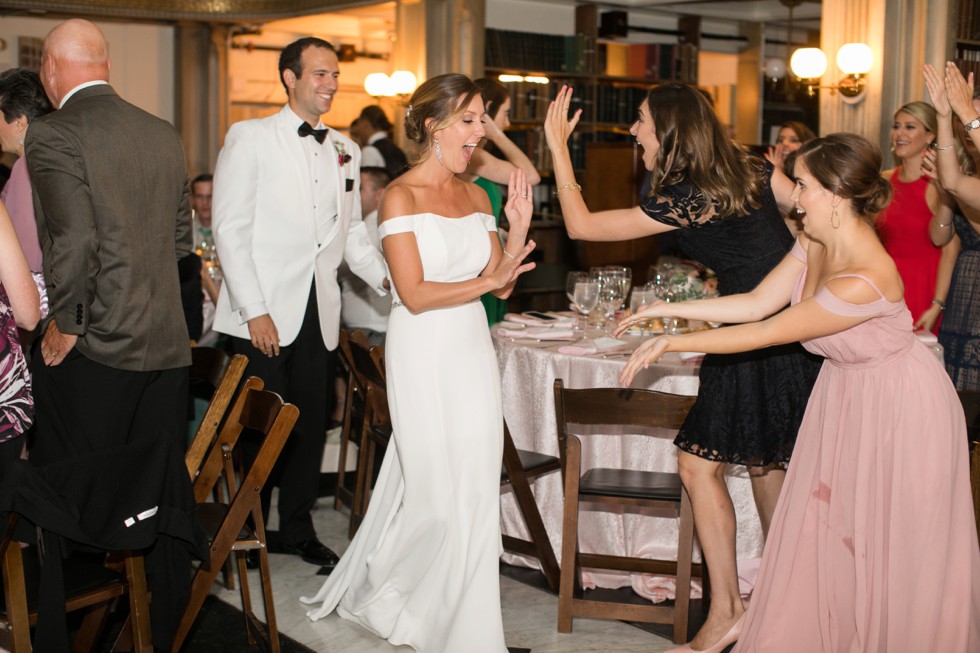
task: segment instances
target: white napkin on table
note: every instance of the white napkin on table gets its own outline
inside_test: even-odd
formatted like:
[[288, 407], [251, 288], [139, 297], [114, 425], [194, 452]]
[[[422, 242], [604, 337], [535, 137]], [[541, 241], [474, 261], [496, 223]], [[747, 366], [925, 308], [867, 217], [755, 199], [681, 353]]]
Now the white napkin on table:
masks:
[[555, 320], [544, 320], [521, 314], [515, 313], [507, 313], [504, 317], [504, 321], [539, 327], [572, 327], [575, 323], [575, 318], [571, 316], [566, 316], [548, 313], [554, 316]]
[[601, 353], [611, 353], [627, 349], [629, 345], [627, 342], [613, 338], [605, 337], [601, 337], [593, 340], [585, 340], [577, 344], [563, 346], [558, 348], [559, 353], [571, 355], [589, 355]]
[[569, 328], [531, 327], [520, 329], [513, 329], [501, 328], [497, 331], [502, 337], [512, 338], [545, 340], [570, 340], [576, 337], [573, 330]]

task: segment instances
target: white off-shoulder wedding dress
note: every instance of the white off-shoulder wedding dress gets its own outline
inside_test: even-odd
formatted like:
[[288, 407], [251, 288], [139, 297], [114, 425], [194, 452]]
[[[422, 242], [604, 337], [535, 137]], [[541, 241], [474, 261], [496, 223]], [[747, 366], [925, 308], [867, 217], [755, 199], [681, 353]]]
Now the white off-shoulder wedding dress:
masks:
[[[424, 653], [505, 653], [499, 594], [499, 480], [502, 451], [502, 415], [498, 369], [483, 307], [479, 301], [412, 314], [394, 295], [394, 307], [390, 315], [386, 343], [387, 393], [394, 430], [365, 519], [334, 572], [314, 597], [301, 599], [304, 603], [321, 604], [307, 614], [314, 621], [334, 611], [394, 644], [404, 644]], [[454, 219], [429, 213], [391, 218], [378, 227], [381, 238], [400, 233], [415, 233], [426, 281], [455, 282], [475, 278], [487, 265], [491, 252], [488, 233], [496, 230], [494, 218], [481, 212]]]

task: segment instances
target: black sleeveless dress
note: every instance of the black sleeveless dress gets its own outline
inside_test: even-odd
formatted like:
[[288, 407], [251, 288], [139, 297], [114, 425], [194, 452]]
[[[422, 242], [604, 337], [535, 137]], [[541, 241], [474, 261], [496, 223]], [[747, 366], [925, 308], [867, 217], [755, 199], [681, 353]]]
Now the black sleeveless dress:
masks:
[[[706, 354], [700, 369], [700, 388], [698, 398], [674, 442], [681, 450], [714, 461], [760, 466], [785, 463], [789, 460], [812, 387], [821, 366], [822, 359], [806, 352], [798, 342], [739, 354]], [[751, 291], [789, 253], [794, 241], [780, 215], [770, 184], [773, 167], [767, 161], [761, 205], [745, 214], [721, 218], [708, 198], [687, 181], [662, 189], [661, 195], [645, 199], [640, 208], [650, 217], [664, 224], [679, 227], [675, 232], [678, 246], [684, 254], [715, 271], [721, 296]]]

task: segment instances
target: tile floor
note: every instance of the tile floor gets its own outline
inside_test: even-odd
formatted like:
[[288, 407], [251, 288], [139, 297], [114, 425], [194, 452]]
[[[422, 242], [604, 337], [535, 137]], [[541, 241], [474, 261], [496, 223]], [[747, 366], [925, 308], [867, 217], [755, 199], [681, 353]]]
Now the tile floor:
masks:
[[[580, 619], [575, 622], [573, 634], [561, 634], [556, 631], [557, 598], [550, 594], [502, 576], [501, 591], [504, 625], [509, 646], [530, 649], [535, 653], [584, 653], [588, 652], [619, 653], [660, 653], [673, 646], [669, 640], [620, 622]], [[395, 647], [334, 614], [313, 623], [305, 615], [306, 607], [298, 601], [298, 596], [315, 594], [325, 577], [315, 575], [318, 568], [303, 562], [299, 557], [271, 553], [270, 561], [278, 624], [282, 633], [318, 652], [371, 653], [411, 653], [411, 647]], [[333, 497], [322, 497], [314, 513], [315, 526], [325, 544], [341, 554], [347, 546], [347, 514], [333, 511]], [[220, 582], [215, 584], [212, 594], [240, 608], [239, 590], [229, 591]], [[260, 587], [257, 571], [249, 571], [253, 600], [258, 602], [256, 613], [262, 616]], [[276, 528], [276, 516], [272, 514], [269, 527], [272, 531]]]

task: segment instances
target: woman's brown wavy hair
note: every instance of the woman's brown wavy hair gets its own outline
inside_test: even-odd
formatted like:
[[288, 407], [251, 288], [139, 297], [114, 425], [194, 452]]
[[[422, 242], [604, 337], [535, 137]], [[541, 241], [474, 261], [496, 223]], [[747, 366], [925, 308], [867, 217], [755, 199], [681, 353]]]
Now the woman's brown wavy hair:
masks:
[[687, 180], [712, 201], [722, 217], [744, 214], [760, 206], [763, 189], [765, 165], [762, 159], [753, 155], [730, 139], [704, 95], [697, 89], [687, 85], [672, 83], [654, 87], [648, 92], [646, 103], [660, 146], [651, 175], [651, 195], [659, 195], [662, 188]]

